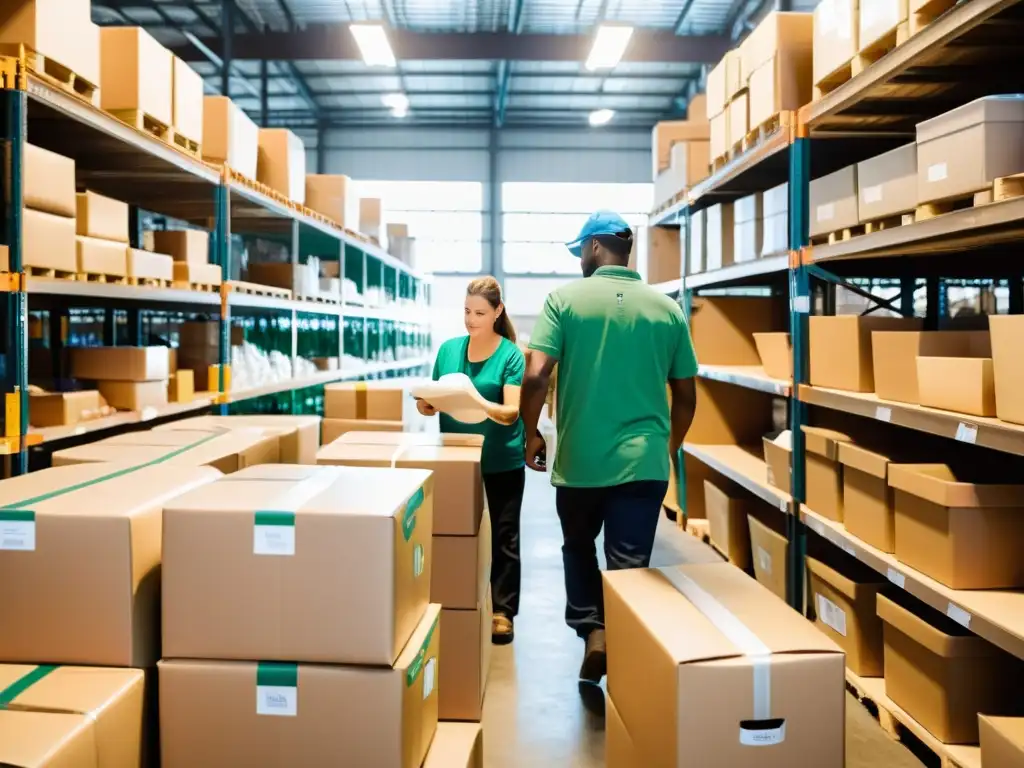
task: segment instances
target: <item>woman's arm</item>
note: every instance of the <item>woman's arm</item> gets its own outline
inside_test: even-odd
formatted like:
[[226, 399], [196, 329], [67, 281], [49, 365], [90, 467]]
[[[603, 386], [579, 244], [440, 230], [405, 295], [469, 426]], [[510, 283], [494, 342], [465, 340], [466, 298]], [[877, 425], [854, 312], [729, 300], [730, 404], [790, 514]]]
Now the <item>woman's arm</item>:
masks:
[[520, 413], [520, 399], [521, 387], [517, 385], [504, 385], [503, 390], [504, 404], [488, 403], [486, 408], [488, 417], [499, 424], [506, 425], [512, 425], [518, 420]]

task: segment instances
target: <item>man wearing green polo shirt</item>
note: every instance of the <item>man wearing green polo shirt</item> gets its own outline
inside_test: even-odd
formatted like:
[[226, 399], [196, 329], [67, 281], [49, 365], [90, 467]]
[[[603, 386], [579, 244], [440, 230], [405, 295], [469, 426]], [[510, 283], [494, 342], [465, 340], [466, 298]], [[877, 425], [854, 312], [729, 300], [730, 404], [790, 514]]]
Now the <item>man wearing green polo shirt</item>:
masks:
[[[629, 224], [614, 212], [600, 211], [589, 217], [578, 238], [567, 246], [580, 259], [584, 279], [555, 290], [548, 297], [531, 335], [529, 361], [522, 389], [522, 413], [527, 436], [527, 466], [542, 472], [545, 468], [538, 458], [544, 446], [536, 428], [552, 369], [558, 363], [557, 400], [557, 440], [552, 477], [563, 535], [563, 559], [567, 597], [566, 621], [587, 644], [580, 675], [581, 685], [599, 682], [606, 670], [602, 584], [595, 542], [602, 528], [608, 569], [648, 567], [671, 468], [670, 455], [676, 456], [695, 413], [697, 363], [689, 331], [679, 304], [642, 282], [638, 274], [626, 267], [633, 242]], [[666, 395], [666, 382], [672, 393], [671, 414]]]

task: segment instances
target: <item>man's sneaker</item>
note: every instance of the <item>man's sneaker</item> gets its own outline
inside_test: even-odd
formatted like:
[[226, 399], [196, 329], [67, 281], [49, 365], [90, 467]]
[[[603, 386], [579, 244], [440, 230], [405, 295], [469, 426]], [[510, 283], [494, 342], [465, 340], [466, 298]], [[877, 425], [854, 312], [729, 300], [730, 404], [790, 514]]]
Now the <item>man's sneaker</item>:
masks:
[[496, 645], [506, 645], [511, 643], [514, 638], [514, 628], [512, 619], [504, 614], [497, 613], [492, 616], [492, 643]]
[[586, 642], [586, 648], [579, 676], [581, 681], [585, 681], [597, 684], [606, 675], [607, 667], [605, 629], [594, 629], [588, 636]]

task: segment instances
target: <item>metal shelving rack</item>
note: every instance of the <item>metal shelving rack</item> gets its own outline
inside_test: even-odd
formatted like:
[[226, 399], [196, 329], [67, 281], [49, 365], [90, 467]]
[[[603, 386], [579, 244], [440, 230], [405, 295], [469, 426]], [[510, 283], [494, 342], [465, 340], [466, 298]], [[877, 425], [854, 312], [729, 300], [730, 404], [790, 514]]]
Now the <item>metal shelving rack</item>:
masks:
[[[688, 313], [695, 293], [708, 289], [772, 287], [778, 296], [788, 296], [794, 382], [774, 382], [739, 366], [701, 366], [699, 376], [786, 397], [794, 449], [790, 494], [766, 484], [761, 463], [737, 446], [684, 444], [685, 451], [785, 513], [789, 548], [787, 599], [796, 610], [805, 611], [803, 575], [808, 528], [899, 586], [1013, 655], [1024, 658], [1024, 592], [952, 590], [865, 544], [805, 506], [805, 458], [802, 426], [809, 424], [809, 407], [827, 409], [1024, 457], [1024, 426], [881, 400], [877, 396], [823, 389], [809, 385], [808, 315], [834, 312], [837, 285], [905, 315], [913, 314], [915, 293], [923, 289], [926, 302], [925, 328], [938, 328], [947, 312], [947, 285], [1006, 283], [1009, 313], [1024, 314], [1024, 266], [1008, 246], [1024, 238], [1024, 197], [996, 202], [826, 245], [809, 245], [809, 181], [913, 139], [916, 123], [987, 94], [1024, 92], [1024, 77], [1012, 42], [1024, 33], [1024, 4], [1014, 0], [962, 0], [911, 39], [820, 100], [800, 109], [789, 126], [736, 158], [690, 191], [682, 202], [651, 217], [651, 226], [681, 227], [683, 265], [689, 262], [688, 226], [691, 214], [715, 202], [726, 202], [789, 181], [789, 252], [682, 278], [658, 287], [677, 296]], [[899, 295], [890, 301], [872, 294], [856, 278], [886, 279], [899, 287]]]
[[[225, 414], [232, 403], [289, 392], [294, 394], [335, 381], [421, 373], [429, 350], [413, 358], [399, 359], [396, 340], [393, 363], [372, 359], [368, 345], [371, 326], [388, 327], [380, 336], [396, 339], [397, 328], [416, 328], [415, 337], [429, 344], [429, 330], [423, 310], [430, 302], [431, 282], [375, 245], [268, 196], [219, 167], [209, 165], [148, 134], [132, 128], [46, 79], [26, 70], [22, 60], [0, 56], [0, 137], [4, 177], [0, 195], [0, 248], [7, 250], [9, 272], [0, 273], [0, 329], [0, 375], [4, 404], [0, 419], [0, 450], [14, 475], [27, 471], [29, 447], [129, 427], [142, 421], [165, 420], [212, 407]], [[30, 305], [65, 307], [70, 304], [106, 310], [107, 324], [113, 330], [112, 311], [126, 311], [129, 337], [141, 341], [139, 312], [154, 309], [218, 315], [220, 377], [216, 390], [189, 403], [117, 415], [72, 426], [35, 430], [28, 423], [28, 330]], [[33, 277], [24, 270], [21, 235], [24, 145], [30, 133], [33, 143], [75, 159], [77, 183], [131, 205], [131, 246], [141, 248], [140, 210], [165, 215], [211, 231], [211, 261], [220, 265], [223, 283], [219, 293]], [[231, 238], [233, 233], [290, 240], [292, 264], [299, 262], [300, 237], [315, 237], [336, 253], [343, 282], [350, 264], [366, 300], [371, 266], [389, 295], [382, 306], [327, 303], [236, 292], [227, 285], [233, 272]], [[293, 362], [297, 354], [299, 318], [329, 318], [337, 327], [339, 369], [243, 390], [229, 388], [224, 378], [230, 359], [231, 310], [276, 314], [291, 329]], [[364, 361], [360, 366], [344, 366], [345, 338], [351, 338]], [[344, 327], [350, 318], [361, 329], [362, 339]]]

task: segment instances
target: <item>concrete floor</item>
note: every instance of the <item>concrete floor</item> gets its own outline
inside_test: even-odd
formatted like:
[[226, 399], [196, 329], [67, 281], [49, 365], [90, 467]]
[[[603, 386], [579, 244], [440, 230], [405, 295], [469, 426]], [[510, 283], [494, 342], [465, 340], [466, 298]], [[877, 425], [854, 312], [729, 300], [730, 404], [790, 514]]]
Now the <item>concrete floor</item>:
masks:
[[[560, 530], [554, 507], [554, 494], [545, 477], [528, 471], [522, 526], [524, 576], [521, 612], [516, 622], [516, 639], [512, 645], [494, 649], [484, 713], [485, 759], [486, 768], [520, 768], [546, 766], [565, 768], [599, 768], [605, 764], [603, 721], [583, 709], [577, 690], [577, 676], [583, 645], [563, 623], [564, 598]], [[864, 708], [850, 696], [847, 702], [847, 768], [921, 768], [921, 764], [902, 746], [890, 740]], [[652, 563], [657, 566], [686, 562], [714, 561], [717, 557], [707, 548], [663, 519]]]

